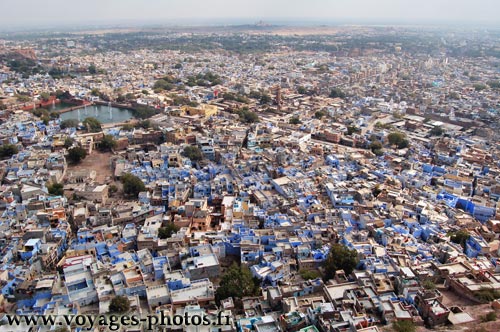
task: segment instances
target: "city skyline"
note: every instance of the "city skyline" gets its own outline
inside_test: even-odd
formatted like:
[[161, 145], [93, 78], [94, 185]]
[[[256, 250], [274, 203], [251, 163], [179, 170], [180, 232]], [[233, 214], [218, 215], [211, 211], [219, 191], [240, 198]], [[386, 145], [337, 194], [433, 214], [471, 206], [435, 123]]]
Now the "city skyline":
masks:
[[56, 0], [41, 5], [38, 1], [30, 0], [20, 1], [0, 4], [0, 11], [7, 13], [0, 23], [0, 28], [5, 29], [27, 28], [99, 24], [194, 24], [198, 25], [209, 24], [239, 24], [252, 23], [262, 20], [274, 23], [344, 24], [348, 23], [435, 24], [476, 24], [497, 25], [498, 19], [494, 16], [500, 9], [500, 5], [493, 0], [480, 0], [473, 2], [462, 0], [458, 1], [448, 0], [403, 1], [391, 0], [371, 1], [367, 0], [341, 1], [313, 0], [308, 2], [279, 0], [269, 1], [258, 0], [252, 1], [244, 1], [212, 0], [209, 6], [200, 0], [171, 1], [149, 0], [145, 1], [127, 0], [112, 0], [101, 2], [94, 0], [86, 1], [84, 5], [69, 1]]

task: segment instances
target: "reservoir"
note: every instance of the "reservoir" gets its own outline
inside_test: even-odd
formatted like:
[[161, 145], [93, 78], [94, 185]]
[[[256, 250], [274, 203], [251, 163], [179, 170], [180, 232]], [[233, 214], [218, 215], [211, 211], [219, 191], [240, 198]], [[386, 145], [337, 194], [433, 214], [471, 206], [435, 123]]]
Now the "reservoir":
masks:
[[[132, 118], [133, 118], [133, 113], [130, 109], [118, 108], [105, 105], [89, 105], [84, 107], [74, 110], [60, 114], [60, 120], [75, 119], [81, 121], [88, 117], [94, 117], [102, 123], [111, 123], [124, 122]], [[69, 107], [66, 105], [59, 105], [55, 104], [53, 109], [58, 110], [63, 109]]]

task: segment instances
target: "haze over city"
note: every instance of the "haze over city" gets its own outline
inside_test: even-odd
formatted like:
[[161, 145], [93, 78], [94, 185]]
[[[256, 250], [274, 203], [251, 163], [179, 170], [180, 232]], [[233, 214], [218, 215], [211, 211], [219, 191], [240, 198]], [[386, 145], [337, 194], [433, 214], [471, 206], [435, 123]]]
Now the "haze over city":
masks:
[[20, 0], [22, 1], [0, 3], [0, 12], [4, 13], [0, 24], [0, 28], [5, 29], [47, 27], [75, 24], [82, 25], [91, 24], [231, 24], [252, 23], [259, 20], [281, 23], [288, 22], [332, 24], [355, 23], [381, 23], [413, 24], [417, 23], [436, 24], [444, 23], [463, 24], [479, 24], [496, 25], [498, 21], [497, 14], [500, 10], [500, 2], [493, 0], [468, 1], [464, 0], [381, 0], [377, 1], [367, 0], [321, 0], [299, 1], [275, 0], [271, 1], [257, 0], [215, 0], [211, 1], [189, 0], [174, 0], [170, 1], [150, 0], [143, 1], [135, 0], [111, 0], [105, 1], [89, 0], [84, 2], [57, 0], [42, 2], [35, 0]]

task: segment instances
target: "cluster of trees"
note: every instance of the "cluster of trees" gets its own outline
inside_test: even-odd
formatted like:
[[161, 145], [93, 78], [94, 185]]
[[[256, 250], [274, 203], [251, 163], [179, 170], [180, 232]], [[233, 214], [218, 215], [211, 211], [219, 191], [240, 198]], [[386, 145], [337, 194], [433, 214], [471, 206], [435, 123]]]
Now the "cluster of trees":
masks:
[[252, 123], [259, 122], [259, 117], [256, 113], [249, 110], [245, 108], [242, 109], [234, 112], [239, 115], [240, 120], [245, 123]]
[[63, 188], [64, 184], [55, 182], [47, 186], [47, 187], [49, 194], [57, 196], [62, 196], [64, 192]]
[[77, 146], [78, 147], [74, 147], [68, 150], [68, 154], [67, 154], [66, 158], [70, 163], [75, 164], [79, 163], [82, 160], [87, 156], [87, 154], [86, 150], [81, 147]]
[[114, 139], [112, 135], [104, 135], [98, 146], [99, 150], [104, 152], [109, 151], [116, 147], [117, 143]]
[[440, 126], [434, 126], [430, 131], [430, 135], [435, 136], [441, 136], [445, 133], [444, 129]]
[[123, 185], [123, 193], [127, 196], [137, 198], [138, 194], [141, 192], [146, 190], [145, 186], [141, 179], [134, 175], [129, 173], [127, 173], [121, 176], [121, 182]]
[[191, 86], [189, 87], [196, 86], [203, 86], [208, 87], [217, 85], [222, 83], [221, 79], [218, 75], [211, 72], [207, 72], [203, 74], [201, 73], [200, 73], [195, 76], [188, 76], [187, 78], [186, 85]]
[[218, 302], [229, 297], [240, 299], [247, 296], [256, 296], [260, 295], [260, 281], [252, 276], [251, 271], [245, 266], [240, 266], [233, 264], [224, 274], [221, 279], [219, 288], [217, 288], [216, 295], [216, 300]]
[[398, 132], [393, 132], [388, 135], [388, 140], [391, 146], [392, 145], [396, 145], [398, 149], [402, 149], [407, 147], [409, 146], [409, 142], [404, 133]]
[[375, 140], [371, 142], [369, 146], [370, 150], [377, 156], [381, 156], [383, 153], [383, 146], [381, 142], [377, 140]]
[[225, 93], [224, 93], [223, 97], [225, 101], [235, 101], [243, 103], [247, 103], [249, 102], [248, 98], [243, 95], [239, 94], [231, 93], [232, 92], [227, 92]]
[[77, 128], [79, 123], [77, 119], [68, 119], [66, 120], [61, 121], [60, 126], [61, 129], [72, 128]]
[[465, 249], [467, 240], [470, 238], [470, 235], [468, 231], [466, 230], [460, 230], [450, 234], [450, 241], [454, 243], [459, 244]]
[[344, 245], [340, 244], [333, 244], [327, 257], [323, 263], [323, 268], [324, 272], [323, 279], [326, 281], [333, 278], [337, 270], [342, 270], [348, 275], [353, 271], [359, 262], [357, 251], [354, 249], [350, 249]]
[[18, 153], [18, 148], [16, 145], [10, 144], [2, 144], [4, 145], [0, 145], [0, 158], [3, 159], [5, 158], [9, 158]]
[[111, 301], [109, 307], [109, 313], [114, 314], [122, 314], [127, 313], [130, 309], [130, 302], [127, 296], [115, 296]]
[[295, 117], [290, 118], [289, 123], [292, 124], [297, 125], [302, 123], [299, 117], [297, 116], [293, 116]]
[[152, 108], [146, 106], [140, 105], [138, 105], [132, 110], [135, 117], [139, 119], [146, 119], [151, 117], [155, 115], [158, 111]]
[[50, 111], [46, 109], [42, 108], [37, 109], [33, 110], [33, 114], [41, 119], [46, 126], [50, 120], [59, 118], [60, 114], [56, 111]]
[[327, 113], [323, 111], [316, 111], [314, 115], [315, 118], [318, 119], [322, 119], [323, 117], [327, 115]]
[[84, 119], [82, 123], [85, 128], [86, 126], [87, 131], [90, 132], [99, 132], [102, 130], [100, 121], [93, 117], [88, 117]]
[[179, 231], [179, 227], [173, 223], [166, 223], [168, 224], [164, 227], [161, 227], [158, 232], [158, 237], [161, 239], [165, 239], [169, 238], [175, 233]]
[[203, 154], [200, 148], [196, 146], [186, 146], [183, 151], [182, 154], [184, 156], [188, 158], [193, 162], [195, 162], [199, 161], [203, 159]]
[[340, 98], [344, 99], [346, 96], [345, 92], [343, 91], [339, 88], [335, 88], [331, 90], [329, 96], [331, 98]]
[[168, 91], [174, 89], [175, 85], [176, 84], [180, 82], [180, 80], [171, 75], [166, 75], [168, 76], [163, 77], [155, 82], [153, 88], [155, 92]]

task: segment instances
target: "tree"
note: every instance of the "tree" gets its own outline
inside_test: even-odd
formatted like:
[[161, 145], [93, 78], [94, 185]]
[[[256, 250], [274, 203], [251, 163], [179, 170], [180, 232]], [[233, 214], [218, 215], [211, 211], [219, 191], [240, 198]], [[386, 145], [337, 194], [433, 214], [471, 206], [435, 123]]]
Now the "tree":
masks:
[[239, 116], [241, 121], [245, 123], [252, 123], [259, 122], [259, 116], [254, 112], [247, 110], [243, 109], [243, 110], [237, 112], [237, 113]]
[[117, 314], [121, 314], [126, 313], [130, 310], [130, 302], [127, 296], [115, 296], [111, 301], [109, 307], [109, 313]]
[[487, 87], [488, 86], [482, 83], [477, 83], [473, 85], [474, 89], [479, 92], [480, 91], [485, 90]]
[[297, 116], [293, 116], [295, 117], [290, 118], [289, 123], [292, 124], [296, 125], [301, 123], [301, 121]]
[[314, 115], [314, 116], [316, 119], [320, 119], [324, 117], [326, 114], [325, 112], [321, 111], [316, 111]]
[[188, 158], [192, 161], [196, 161], [195, 162], [200, 160], [203, 159], [203, 154], [201, 150], [196, 146], [186, 146], [183, 151], [182, 155]]
[[64, 192], [63, 187], [64, 185], [61, 183], [56, 183], [53, 183], [48, 186], [47, 187], [49, 194], [57, 196], [62, 196]]
[[89, 64], [88, 71], [91, 75], [95, 75], [97, 73], [97, 69], [95, 65], [93, 64], [91, 64], [90, 66]]
[[369, 146], [370, 149], [373, 153], [377, 154], [377, 152], [381, 152], [383, 147], [381, 142], [377, 140], [376, 140], [372, 142], [371, 142]]
[[72, 128], [76, 128], [78, 125], [78, 120], [74, 119], [66, 119], [68, 120], [64, 120], [60, 123], [60, 127], [61, 129]]
[[320, 274], [318, 270], [300, 270], [300, 276], [305, 280], [312, 280], [316, 279], [320, 277]]
[[83, 120], [82, 124], [86, 127], [88, 132], [99, 132], [102, 130], [100, 121], [93, 117], [88, 117]]
[[16, 145], [10, 144], [4, 144], [0, 146], [0, 158], [9, 158], [18, 153], [18, 148]]
[[216, 292], [216, 299], [219, 303], [223, 299], [231, 297], [236, 298], [242, 298], [246, 296], [256, 296], [260, 294], [260, 285], [259, 281], [252, 277], [250, 270], [245, 266], [238, 266], [235, 262], [224, 274], [221, 278], [220, 285]]
[[357, 265], [359, 261], [357, 251], [353, 249], [350, 249], [344, 245], [340, 244], [333, 244], [328, 255], [326, 259], [323, 263], [323, 267], [325, 271], [324, 278], [325, 282], [326, 281], [333, 278], [337, 270], [342, 270], [348, 275], [352, 272]]
[[409, 144], [409, 142], [404, 134], [400, 132], [393, 132], [388, 135], [388, 140], [391, 145], [395, 145], [399, 148], [397, 149], [402, 149], [408, 146]]
[[333, 89], [332, 89], [329, 95], [330, 98], [340, 98], [344, 99], [346, 96], [346, 94], [339, 88], [335, 88]]
[[114, 139], [112, 135], [104, 135], [102, 139], [99, 143], [99, 150], [102, 151], [110, 151], [114, 148], [116, 147], [117, 143], [115, 139]]
[[130, 131], [134, 129], [134, 126], [132, 124], [128, 123], [126, 125], [125, 123], [122, 127], [122, 130], [126, 131]]
[[308, 91], [305, 87], [301, 86], [300, 85], [297, 89], [297, 93], [300, 94], [307, 94], [308, 92]]
[[430, 135], [435, 136], [439, 136], [443, 135], [445, 131], [443, 129], [441, 126], [437, 126], [433, 127], [430, 131]]
[[40, 92], [40, 98], [45, 101], [48, 101], [50, 97], [50, 94], [46, 92], [42, 92], [41, 94]]
[[416, 330], [416, 328], [413, 322], [408, 320], [401, 320], [394, 322], [392, 325], [394, 331], [397, 332], [415, 332]]
[[73, 144], [74, 143], [74, 139], [70, 137], [66, 137], [64, 141], [64, 146], [66, 149], [70, 148]]
[[160, 239], [164, 239], [169, 238], [180, 229], [180, 228], [173, 223], [166, 223], [168, 224], [164, 227], [161, 227], [158, 232], [158, 236]]
[[264, 105], [270, 103], [271, 101], [271, 97], [267, 94], [262, 94], [260, 97], [260, 104]]
[[436, 285], [430, 280], [426, 280], [422, 282], [422, 287], [428, 290], [432, 290], [436, 289]]
[[347, 135], [350, 136], [354, 133], [357, 132], [361, 131], [360, 130], [358, 127], [354, 126], [348, 126], [347, 129]]
[[87, 156], [87, 154], [86, 150], [81, 147], [74, 147], [70, 149], [69, 148], [67, 158], [71, 163], [76, 164], [80, 162], [82, 160]]
[[164, 79], [158, 79], [160, 80], [156, 81], [153, 87], [154, 90], [161, 91], [167, 90], [168, 91], [173, 89], [174, 88], [174, 84]]
[[133, 197], [137, 197], [139, 193], [146, 190], [145, 186], [141, 179], [134, 175], [129, 173], [125, 173], [121, 178], [121, 181], [123, 185], [123, 191], [125, 195]]
[[459, 244], [465, 249], [466, 243], [466, 242], [470, 237], [470, 235], [468, 231], [464, 230], [460, 230], [456, 232], [451, 234], [450, 239], [450, 241], [454, 243]]
[[102, 93], [98, 90], [100, 89], [94, 88], [91, 90], [91, 95], [94, 96], [100, 96], [101, 94]]

